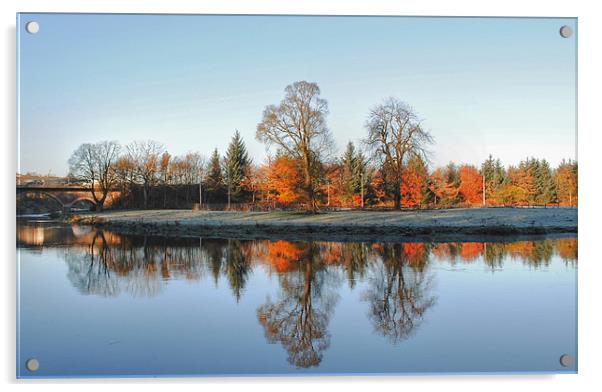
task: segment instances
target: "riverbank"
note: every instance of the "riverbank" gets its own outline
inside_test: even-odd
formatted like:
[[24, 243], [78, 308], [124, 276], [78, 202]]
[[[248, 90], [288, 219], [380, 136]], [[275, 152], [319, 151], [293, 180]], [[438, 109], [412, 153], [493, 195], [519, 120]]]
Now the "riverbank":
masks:
[[140, 210], [93, 213], [72, 216], [69, 222], [95, 226], [126, 234], [252, 238], [359, 240], [386, 240], [410, 237], [422, 237], [442, 239], [463, 239], [467, 236], [511, 236], [569, 233], [577, 233], [577, 208], [473, 208], [463, 209], [397, 211], [342, 211], [322, 213], [314, 215], [296, 212], [242, 212], [174, 210]]

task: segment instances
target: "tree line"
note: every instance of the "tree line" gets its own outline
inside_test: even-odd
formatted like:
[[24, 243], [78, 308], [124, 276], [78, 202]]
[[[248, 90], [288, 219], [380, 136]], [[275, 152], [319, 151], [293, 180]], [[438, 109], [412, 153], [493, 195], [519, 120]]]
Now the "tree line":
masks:
[[366, 135], [360, 146], [349, 142], [341, 156], [333, 156], [334, 142], [327, 124], [328, 105], [316, 83], [298, 81], [286, 87], [284, 97], [279, 104], [265, 106], [261, 121], [256, 127], [256, 139], [274, 149], [264, 163], [253, 162], [239, 132], [235, 131], [225, 153], [221, 155], [216, 148], [208, 159], [197, 152], [191, 152], [182, 156], [173, 156], [157, 141], [137, 141], [123, 147], [114, 141], [82, 144], [69, 159], [70, 175], [88, 184], [98, 208], [102, 208], [110, 190], [118, 190], [122, 193], [118, 203], [125, 207], [146, 208], [189, 207], [196, 202], [207, 207], [261, 209], [280, 208], [303, 209], [314, 212], [322, 208], [444, 208], [460, 206], [577, 206], [577, 162], [569, 160], [552, 169], [545, 159], [528, 158], [513, 166], [504, 167], [500, 161], [491, 156], [479, 166], [451, 163], [444, 167], [429, 169], [430, 147], [434, 141], [414, 110], [407, 104], [396, 98], [388, 98], [370, 110], [365, 125]]

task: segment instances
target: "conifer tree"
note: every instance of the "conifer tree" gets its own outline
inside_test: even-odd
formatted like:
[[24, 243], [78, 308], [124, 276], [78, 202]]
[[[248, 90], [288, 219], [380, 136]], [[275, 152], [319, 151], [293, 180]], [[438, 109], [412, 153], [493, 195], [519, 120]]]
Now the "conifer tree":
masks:
[[237, 202], [241, 202], [245, 195], [245, 183], [247, 182], [251, 163], [245, 144], [237, 129], [231, 140], [224, 158], [225, 183], [226, 189], [232, 201]]
[[214, 202], [223, 198], [224, 182], [219, 154], [217, 149], [215, 149], [210, 158], [208, 165], [207, 173], [207, 177], [205, 180], [206, 198]]
[[537, 204], [546, 205], [556, 201], [557, 199], [557, 193], [556, 186], [552, 172], [548, 162], [544, 159], [536, 163], [533, 175], [536, 195], [535, 200]]
[[367, 161], [362, 152], [356, 149], [355, 145], [350, 141], [341, 159], [342, 194], [342, 197], [345, 202], [357, 201], [361, 196], [363, 185], [364, 199], [367, 193], [366, 184], [370, 183], [367, 177]]
[[506, 175], [505, 170], [499, 159], [494, 159], [491, 154], [490, 154], [487, 160], [482, 164], [481, 170], [481, 174], [484, 178], [485, 188], [485, 202], [487, 205], [500, 203], [499, 197], [501, 190], [506, 181]]
[[353, 185], [356, 190], [356, 194], [358, 194], [365, 199], [372, 197], [372, 193], [371, 189], [368, 185], [371, 181], [367, 158], [365, 156], [361, 151], [358, 151], [355, 159], [355, 163], [353, 175]]
[[343, 200], [347, 202], [351, 201], [353, 197], [359, 189], [359, 183], [355, 184], [354, 178], [356, 171], [356, 156], [355, 147], [352, 142], [349, 142], [345, 151], [342, 158], [342, 184], [343, 182], [342, 196]]

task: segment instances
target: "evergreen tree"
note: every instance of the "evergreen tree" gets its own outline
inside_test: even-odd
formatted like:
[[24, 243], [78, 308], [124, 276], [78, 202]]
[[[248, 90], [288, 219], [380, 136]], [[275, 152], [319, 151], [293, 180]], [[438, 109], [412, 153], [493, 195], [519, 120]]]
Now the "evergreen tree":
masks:
[[342, 199], [346, 202], [350, 202], [361, 195], [363, 184], [364, 198], [365, 201], [367, 194], [367, 185], [370, 181], [367, 177], [367, 160], [360, 150], [359, 152], [351, 141], [349, 142], [345, 151], [341, 159], [342, 194]]
[[530, 205], [536, 204], [536, 194], [534, 173], [537, 171], [538, 163], [535, 159], [527, 158], [519, 163], [517, 174], [516, 173], [515, 185], [519, 187], [522, 191], [521, 201]]
[[535, 200], [537, 204], [547, 205], [557, 200], [557, 195], [556, 184], [554, 180], [553, 174], [548, 162], [544, 159], [537, 162], [534, 166], [533, 172], [535, 192]]
[[206, 191], [205, 196], [206, 200], [215, 202], [223, 199], [224, 191], [224, 183], [220, 159], [220, 157], [217, 149], [215, 149], [210, 158], [208, 165], [207, 173], [207, 177], [204, 183]]
[[481, 170], [481, 174], [484, 178], [485, 186], [485, 200], [487, 204], [496, 204], [500, 202], [500, 192], [506, 181], [506, 175], [505, 170], [499, 159], [494, 159], [491, 154], [490, 154], [487, 160], [482, 165]]
[[368, 185], [371, 181], [370, 174], [368, 170], [368, 161], [364, 154], [360, 151], [358, 151], [355, 160], [355, 164], [353, 174], [353, 185], [356, 190], [356, 194], [361, 194], [363, 189], [364, 200], [373, 196], [369, 186]]
[[459, 186], [460, 182], [459, 173], [458, 168], [455, 163], [451, 162], [447, 165], [447, 169], [446, 174], [447, 183], [450, 185], [456, 188]]
[[245, 144], [237, 129], [228, 147], [224, 160], [225, 181], [226, 191], [230, 194], [231, 201], [238, 202], [242, 201], [246, 193], [245, 190], [245, 183], [247, 182], [251, 163]]
[[499, 158], [495, 160], [495, 163], [493, 175], [493, 191], [494, 193], [498, 191], [505, 184], [506, 180], [506, 172]]
[[342, 192], [342, 199], [346, 202], [352, 201], [353, 197], [359, 190], [360, 183], [355, 180], [357, 161], [355, 147], [353, 143], [349, 142], [343, 155], [341, 164], [342, 176], [342, 183], [343, 187]]

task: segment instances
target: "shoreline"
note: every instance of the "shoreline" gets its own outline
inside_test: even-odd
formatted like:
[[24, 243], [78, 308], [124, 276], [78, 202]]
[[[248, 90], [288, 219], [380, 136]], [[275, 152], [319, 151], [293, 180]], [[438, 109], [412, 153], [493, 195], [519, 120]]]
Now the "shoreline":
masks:
[[303, 240], [370, 241], [391, 241], [407, 239], [414, 239], [443, 241], [518, 238], [528, 236], [577, 235], [577, 208], [470, 208], [464, 209], [393, 211], [338, 211], [312, 215], [298, 212], [242, 212], [174, 210], [140, 210], [118, 211], [74, 215], [69, 219], [70, 223], [89, 225], [123, 234], [180, 237], [197, 236], [219, 238]]

